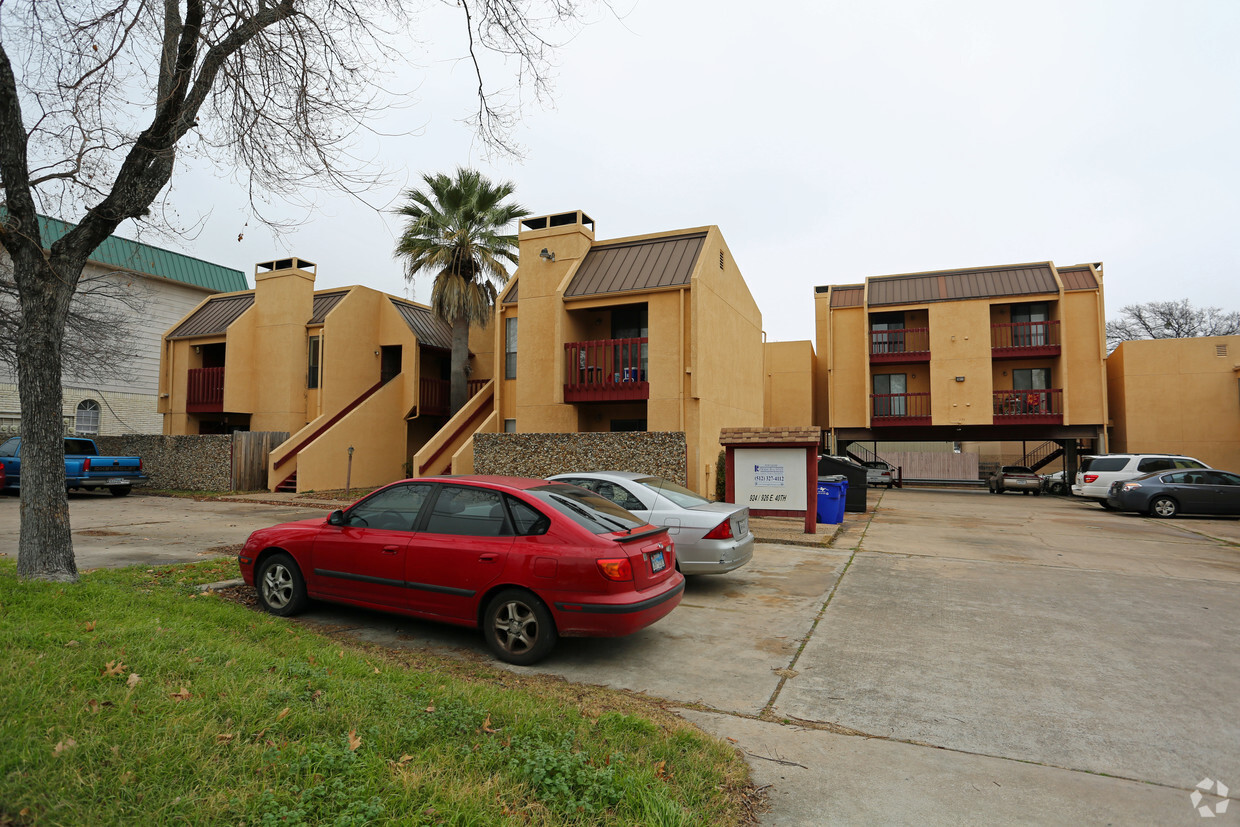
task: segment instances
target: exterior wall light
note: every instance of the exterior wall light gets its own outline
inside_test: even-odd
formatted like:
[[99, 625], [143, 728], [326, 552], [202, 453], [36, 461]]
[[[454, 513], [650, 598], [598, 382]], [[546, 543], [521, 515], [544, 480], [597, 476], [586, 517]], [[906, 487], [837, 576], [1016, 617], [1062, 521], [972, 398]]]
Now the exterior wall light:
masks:
[[553, 262], [555, 261], [555, 256], [554, 252], [550, 252], [547, 248], [543, 248], [540, 253], [540, 257], [548, 261]]
[[965, 377], [963, 376], [955, 376], [955, 381], [959, 383], [965, 381]]

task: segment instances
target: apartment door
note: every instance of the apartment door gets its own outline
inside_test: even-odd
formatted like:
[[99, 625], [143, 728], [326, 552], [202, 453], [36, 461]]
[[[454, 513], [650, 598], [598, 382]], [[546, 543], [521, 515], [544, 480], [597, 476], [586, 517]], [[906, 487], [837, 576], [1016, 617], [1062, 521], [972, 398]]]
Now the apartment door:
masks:
[[1051, 372], [1049, 368], [1035, 368], [1033, 369], [1017, 369], [1012, 371], [1013, 385], [1013, 391], [1024, 392], [1014, 394], [1017, 407], [1021, 413], [1045, 413], [1049, 411], [1049, 390], [1051, 386]]
[[906, 416], [907, 406], [907, 386], [905, 374], [881, 374], [872, 377], [873, 389], [873, 416], [878, 417], [901, 417]]
[[1041, 346], [1048, 344], [1047, 325], [1049, 318], [1049, 311], [1048, 304], [1044, 302], [1016, 304], [1012, 306], [1011, 319], [1013, 326], [1013, 346], [1022, 347]]

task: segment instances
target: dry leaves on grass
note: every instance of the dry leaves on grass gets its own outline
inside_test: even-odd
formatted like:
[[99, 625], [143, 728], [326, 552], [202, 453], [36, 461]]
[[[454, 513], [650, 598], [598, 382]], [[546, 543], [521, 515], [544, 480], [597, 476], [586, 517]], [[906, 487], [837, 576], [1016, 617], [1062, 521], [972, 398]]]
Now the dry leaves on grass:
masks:
[[169, 693], [169, 697], [177, 702], [189, 699], [192, 695], [183, 685], [177, 693]]
[[120, 661], [109, 661], [101, 671], [101, 675], [105, 677], [119, 676], [125, 671], [125, 665]]
[[77, 746], [77, 743], [75, 739], [71, 737], [66, 737], [57, 743], [53, 748], [53, 756], [58, 757], [68, 750]]
[[356, 734], [356, 729], [349, 731], [348, 738], [349, 751], [356, 751], [360, 746], [362, 742], [361, 737]]
[[277, 715], [277, 721], [283, 720], [291, 711], [290, 707], [284, 707]]
[[139, 685], [142, 679], [137, 673], [133, 673], [131, 672], [127, 680], [127, 684], [128, 688], [132, 689]]

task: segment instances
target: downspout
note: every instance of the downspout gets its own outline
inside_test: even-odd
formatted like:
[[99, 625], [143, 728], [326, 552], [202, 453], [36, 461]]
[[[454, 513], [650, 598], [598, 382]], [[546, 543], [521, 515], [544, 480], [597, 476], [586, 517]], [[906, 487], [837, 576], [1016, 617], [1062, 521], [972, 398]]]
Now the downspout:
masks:
[[686, 416], [685, 357], [684, 351], [685, 325], [684, 321], [685, 305], [685, 289], [678, 290], [679, 296], [678, 337], [678, 382], [680, 386], [679, 391], [679, 430], [684, 434], [686, 427]]

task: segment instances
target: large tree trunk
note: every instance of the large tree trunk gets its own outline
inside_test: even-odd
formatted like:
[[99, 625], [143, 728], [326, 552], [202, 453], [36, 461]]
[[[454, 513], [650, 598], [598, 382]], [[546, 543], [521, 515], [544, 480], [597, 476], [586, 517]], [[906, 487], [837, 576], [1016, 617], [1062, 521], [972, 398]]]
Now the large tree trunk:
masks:
[[453, 320], [452, 331], [452, 346], [450, 368], [450, 411], [454, 416], [468, 401], [467, 373], [469, 350], [469, 334], [470, 326], [468, 316], [462, 312]]
[[[48, 260], [30, 255], [29, 260], [14, 263], [19, 276], [23, 266], [34, 269], [34, 277], [23, 278], [22, 315], [18, 343], [18, 379], [21, 408], [20, 532], [18, 564], [19, 577], [69, 582], [77, 579], [65, 484], [62, 407], [61, 352], [65, 317], [76, 279], [59, 278]], [[72, 272], [80, 274], [80, 262]]]

